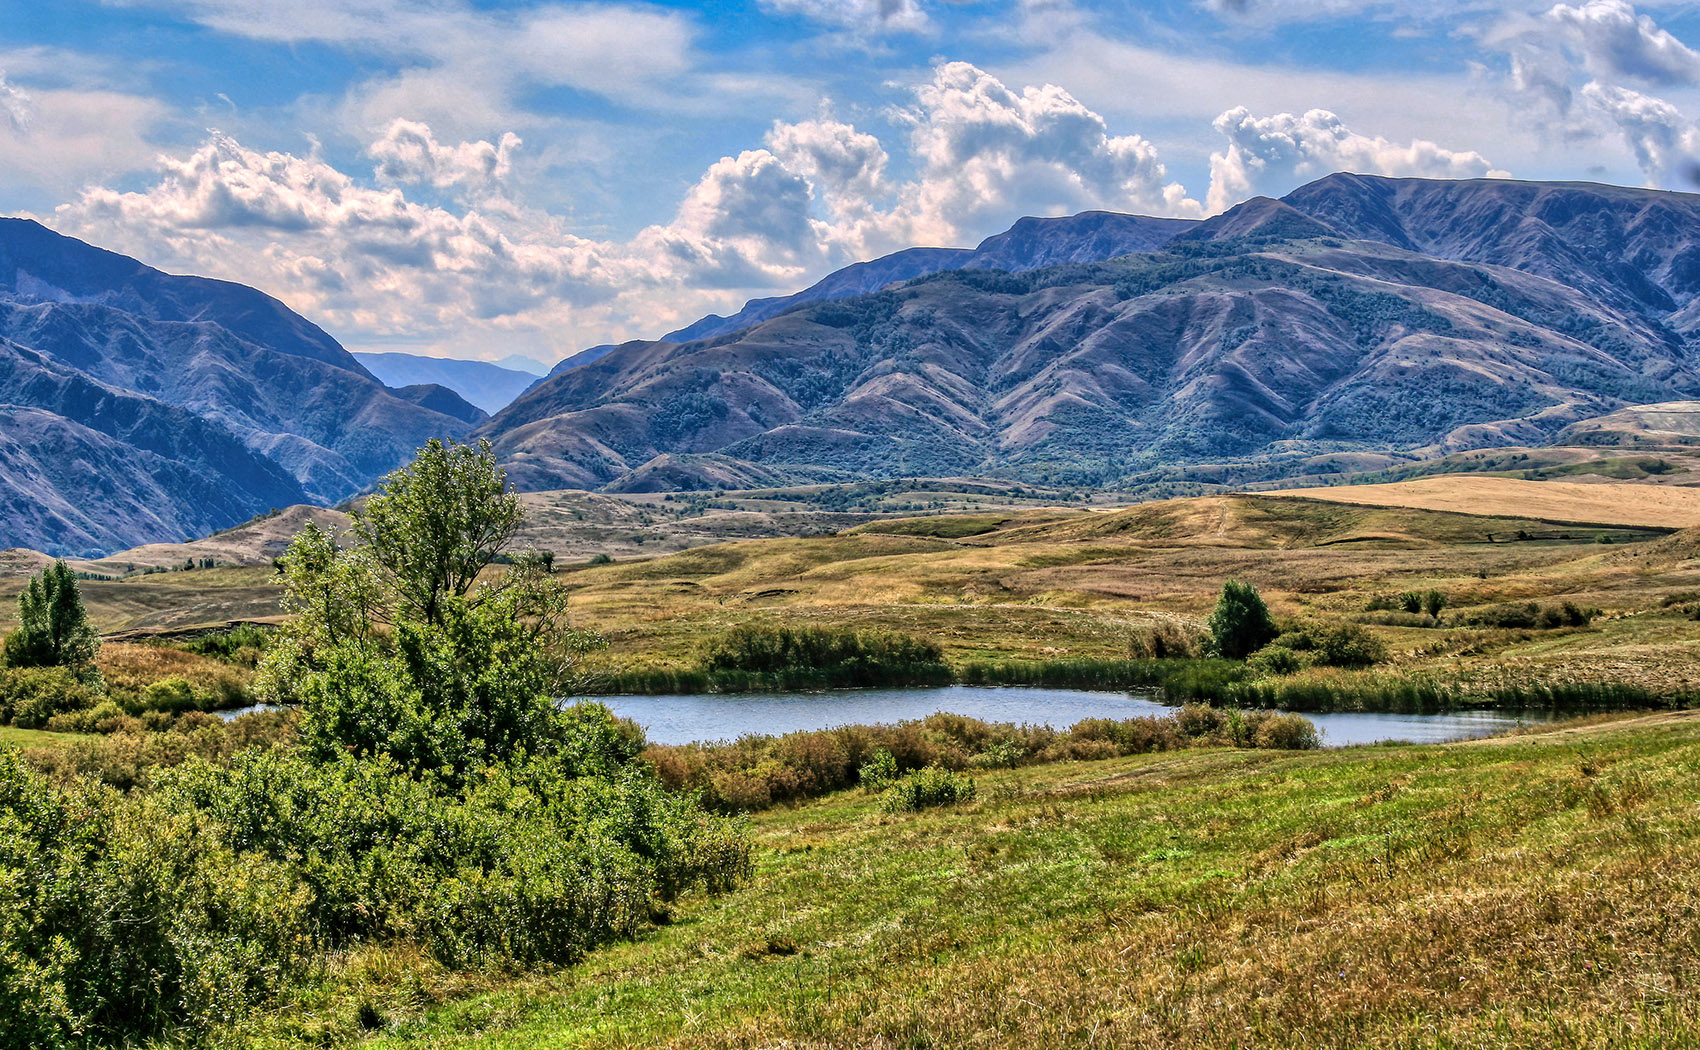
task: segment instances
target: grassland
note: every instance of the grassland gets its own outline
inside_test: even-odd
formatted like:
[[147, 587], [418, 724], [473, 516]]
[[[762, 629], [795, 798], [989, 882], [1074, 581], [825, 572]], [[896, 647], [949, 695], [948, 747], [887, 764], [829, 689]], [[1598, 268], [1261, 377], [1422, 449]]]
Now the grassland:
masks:
[[1657, 526], [1681, 529], [1700, 525], [1700, 488], [1652, 484], [1606, 484], [1566, 481], [1533, 481], [1516, 478], [1460, 474], [1424, 478], [1399, 483], [1316, 489], [1288, 488], [1267, 493], [1296, 497], [1318, 497], [1331, 502], [1481, 514], [1515, 506], [1522, 515], [1550, 521], [1592, 524]]
[[[970, 513], [864, 520], [838, 531], [703, 543], [681, 551], [596, 564], [556, 561], [576, 621], [602, 633], [610, 643], [591, 668], [611, 675], [688, 670], [709, 639], [743, 623], [898, 629], [937, 643], [953, 667], [988, 661], [1106, 660], [1125, 656], [1130, 630], [1159, 621], [1201, 624], [1225, 578], [1255, 582], [1278, 615], [1291, 618], [1367, 619], [1394, 654], [1380, 672], [1490, 681], [1529, 676], [1628, 682], [1662, 694], [1700, 690], [1700, 559], [1700, 532], [1673, 531], [1673, 507], [1698, 490], [1650, 484], [1540, 482], [1464, 476], [1388, 487], [1406, 493], [1433, 483], [1473, 512], [1351, 503], [1374, 486], [1305, 490], [1303, 495], [1241, 494], [1163, 501], [1122, 508], [982, 506]], [[105, 633], [171, 630], [230, 621], [276, 619], [279, 592], [269, 565], [157, 573], [83, 583], [95, 624]], [[1603, 611], [1589, 627], [1547, 631], [1490, 630], [1459, 625], [1469, 610], [1501, 602], [1569, 602]], [[1431, 588], [1445, 593], [1453, 620], [1439, 630], [1365, 616], [1375, 597]], [[0, 578], [0, 629], [6, 628], [23, 576]], [[1618, 524], [1565, 524], [1576, 517], [1607, 518]], [[572, 516], [570, 501], [550, 513]]]
[[949, 516], [872, 523], [836, 535], [711, 545], [663, 558], [575, 569], [564, 576], [576, 615], [610, 639], [604, 665], [624, 669], [685, 667], [705, 638], [743, 623], [825, 623], [896, 628], [939, 642], [949, 661], [1103, 659], [1124, 656], [1130, 628], [1160, 620], [1201, 624], [1224, 578], [1250, 579], [1281, 616], [1335, 619], [1361, 616], [1372, 597], [1412, 590], [1441, 589], [1455, 610], [1510, 601], [1568, 601], [1605, 610], [1590, 629], [1537, 632], [1374, 625], [1395, 653], [1388, 672], [1460, 675], [1546, 674], [1628, 680], [1671, 691], [1700, 687], [1700, 624], [1664, 600], [1700, 586], [1700, 563], [1688, 535], [1650, 527], [1576, 527], [1533, 518], [1377, 507], [1260, 494], [1167, 501], [1114, 511], [1036, 510], [1006, 515]]
[[1689, 1047], [1700, 1045], [1700, 716], [1683, 713], [1590, 722], [1472, 744], [1298, 753], [1191, 751], [983, 774], [976, 802], [921, 814], [885, 815], [860, 791], [753, 817], [758, 875], [731, 896], [681, 901], [668, 925], [551, 976], [441, 973], [401, 950], [353, 954], [335, 968], [320, 991], [248, 1033], [255, 1044], [457, 1048], [676, 1047]]

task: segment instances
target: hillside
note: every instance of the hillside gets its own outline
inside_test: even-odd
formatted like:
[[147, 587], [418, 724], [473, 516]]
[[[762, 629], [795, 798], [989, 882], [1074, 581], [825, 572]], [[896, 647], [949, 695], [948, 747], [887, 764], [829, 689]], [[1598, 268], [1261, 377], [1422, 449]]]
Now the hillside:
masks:
[[0, 544], [72, 554], [100, 553], [140, 543], [191, 538], [293, 502], [340, 502], [404, 461], [430, 437], [459, 436], [486, 417], [451, 391], [435, 385], [388, 389], [326, 333], [259, 291], [226, 282], [169, 275], [22, 220], [0, 219], [0, 404], [10, 415], [0, 467]]
[[[735, 334], [683, 344], [633, 343], [537, 385], [483, 427], [523, 487], [626, 486], [659, 456], [716, 456], [799, 479], [990, 474], [1037, 482], [1101, 485], [1152, 467], [1353, 451], [1421, 450], [1426, 454], [1497, 445], [1548, 443], [1567, 425], [1630, 405], [1689, 398], [1700, 384], [1681, 337], [1660, 317], [1615, 294], [1595, 298], [1552, 277], [1491, 263], [1434, 257], [1387, 243], [1341, 239], [1288, 204], [1256, 201], [1192, 230], [1165, 252], [1009, 274], [970, 270], [942, 272], [867, 296], [801, 307]], [[674, 462], [668, 484], [706, 488]], [[1671, 195], [1623, 190], [1642, 203]]]

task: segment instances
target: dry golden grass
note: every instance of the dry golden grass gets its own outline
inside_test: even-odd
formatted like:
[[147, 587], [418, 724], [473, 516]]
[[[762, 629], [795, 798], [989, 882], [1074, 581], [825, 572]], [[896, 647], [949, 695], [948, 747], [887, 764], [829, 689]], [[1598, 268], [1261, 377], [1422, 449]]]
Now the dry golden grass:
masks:
[[1284, 495], [1337, 503], [1358, 504], [1456, 512], [1465, 514], [1517, 516], [1555, 522], [1684, 528], [1700, 525], [1700, 488], [1661, 484], [1536, 481], [1466, 474], [1437, 476], [1390, 484], [1315, 488], [1292, 488], [1270, 491], [1267, 495]]

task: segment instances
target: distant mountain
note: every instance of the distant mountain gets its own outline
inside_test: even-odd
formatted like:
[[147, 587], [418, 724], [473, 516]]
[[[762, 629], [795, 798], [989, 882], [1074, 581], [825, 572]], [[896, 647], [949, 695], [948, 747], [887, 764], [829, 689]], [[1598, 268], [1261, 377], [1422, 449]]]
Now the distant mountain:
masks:
[[166, 274], [24, 220], [0, 219], [0, 343], [6, 348], [0, 402], [10, 421], [0, 479], [0, 546], [26, 545], [58, 553], [93, 553], [145, 542], [184, 539], [292, 502], [340, 502], [406, 460], [430, 437], [463, 435], [486, 415], [443, 387], [389, 390], [328, 334], [262, 292], [228, 282]]
[[494, 362], [496, 366], [532, 375], [536, 377], [542, 377], [550, 371], [550, 365], [527, 356], [516, 354], [511, 354]]
[[422, 384], [436, 384], [451, 390], [486, 413], [494, 413], [503, 408], [547, 371], [527, 372], [485, 362], [429, 357], [397, 352], [354, 353], [356, 360], [381, 381], [391, 387], [404, 387]]
[[[1700, 250], [1700, 197], [1652, 191], [1497, 180], [1451, 182], [1332, 176], [1277, 201], [1259, 198], [1206, 222], [1154, 232], [1171, 239], [1158, 251], [1008, 273], [956, 266], [863, 296], [793, 304], [753, 326], [689, 342], [635, 342], [541, 382], [483, 426], [522, 486], [697, 487], [715, 478], [766, 472], [794, 479], [992, 473], [1038, 482], [1103, 483], [1155, 466], [1374, 449], [1448, 449], [1549, 441], [1567, 426], [1637, 404], [1695, 399], [1700, 379], [1689, 343], [1697, 290], [1689, 263]], [[1122, 247], [1110, 219], [1088, 239], [1075, 220], [1026, 220], [1007, 234], [1008, 260], [1062, 261]]]

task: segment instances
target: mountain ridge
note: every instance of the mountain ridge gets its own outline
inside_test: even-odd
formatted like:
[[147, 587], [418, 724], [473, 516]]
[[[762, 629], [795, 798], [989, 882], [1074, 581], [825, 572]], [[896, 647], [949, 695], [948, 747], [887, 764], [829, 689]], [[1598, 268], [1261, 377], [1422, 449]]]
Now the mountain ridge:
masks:
[[[1688, 399], [1700, 387], [1680, 309], [1694, 300], [1685, 260], [1700, 256], [1700, 197], [1624, 189], [1492, 180], [1392, 180], [1336, 174], [1275, 201], [1258, 197], [1212, 219], [1180, 228], [1160, 251], [1012, 273], [957, 266], [854, 298], [803, 303], [745, 329], [687, 343], [633, 342], [538, 384], [481, 428], [525, 487], [691, 485], [691, 463], [843, 478], [978, 472], [1055, 483], [1103, 484], [1140, 467], [1372, 448], [1466, 448], [1498, 441], [1548, 441], [1567, 425], [1630, 404]], [[1643, 287], [1634, 271], [1652, 259]], [[1505, 231], [1503, 243], [1479, 231]]]

